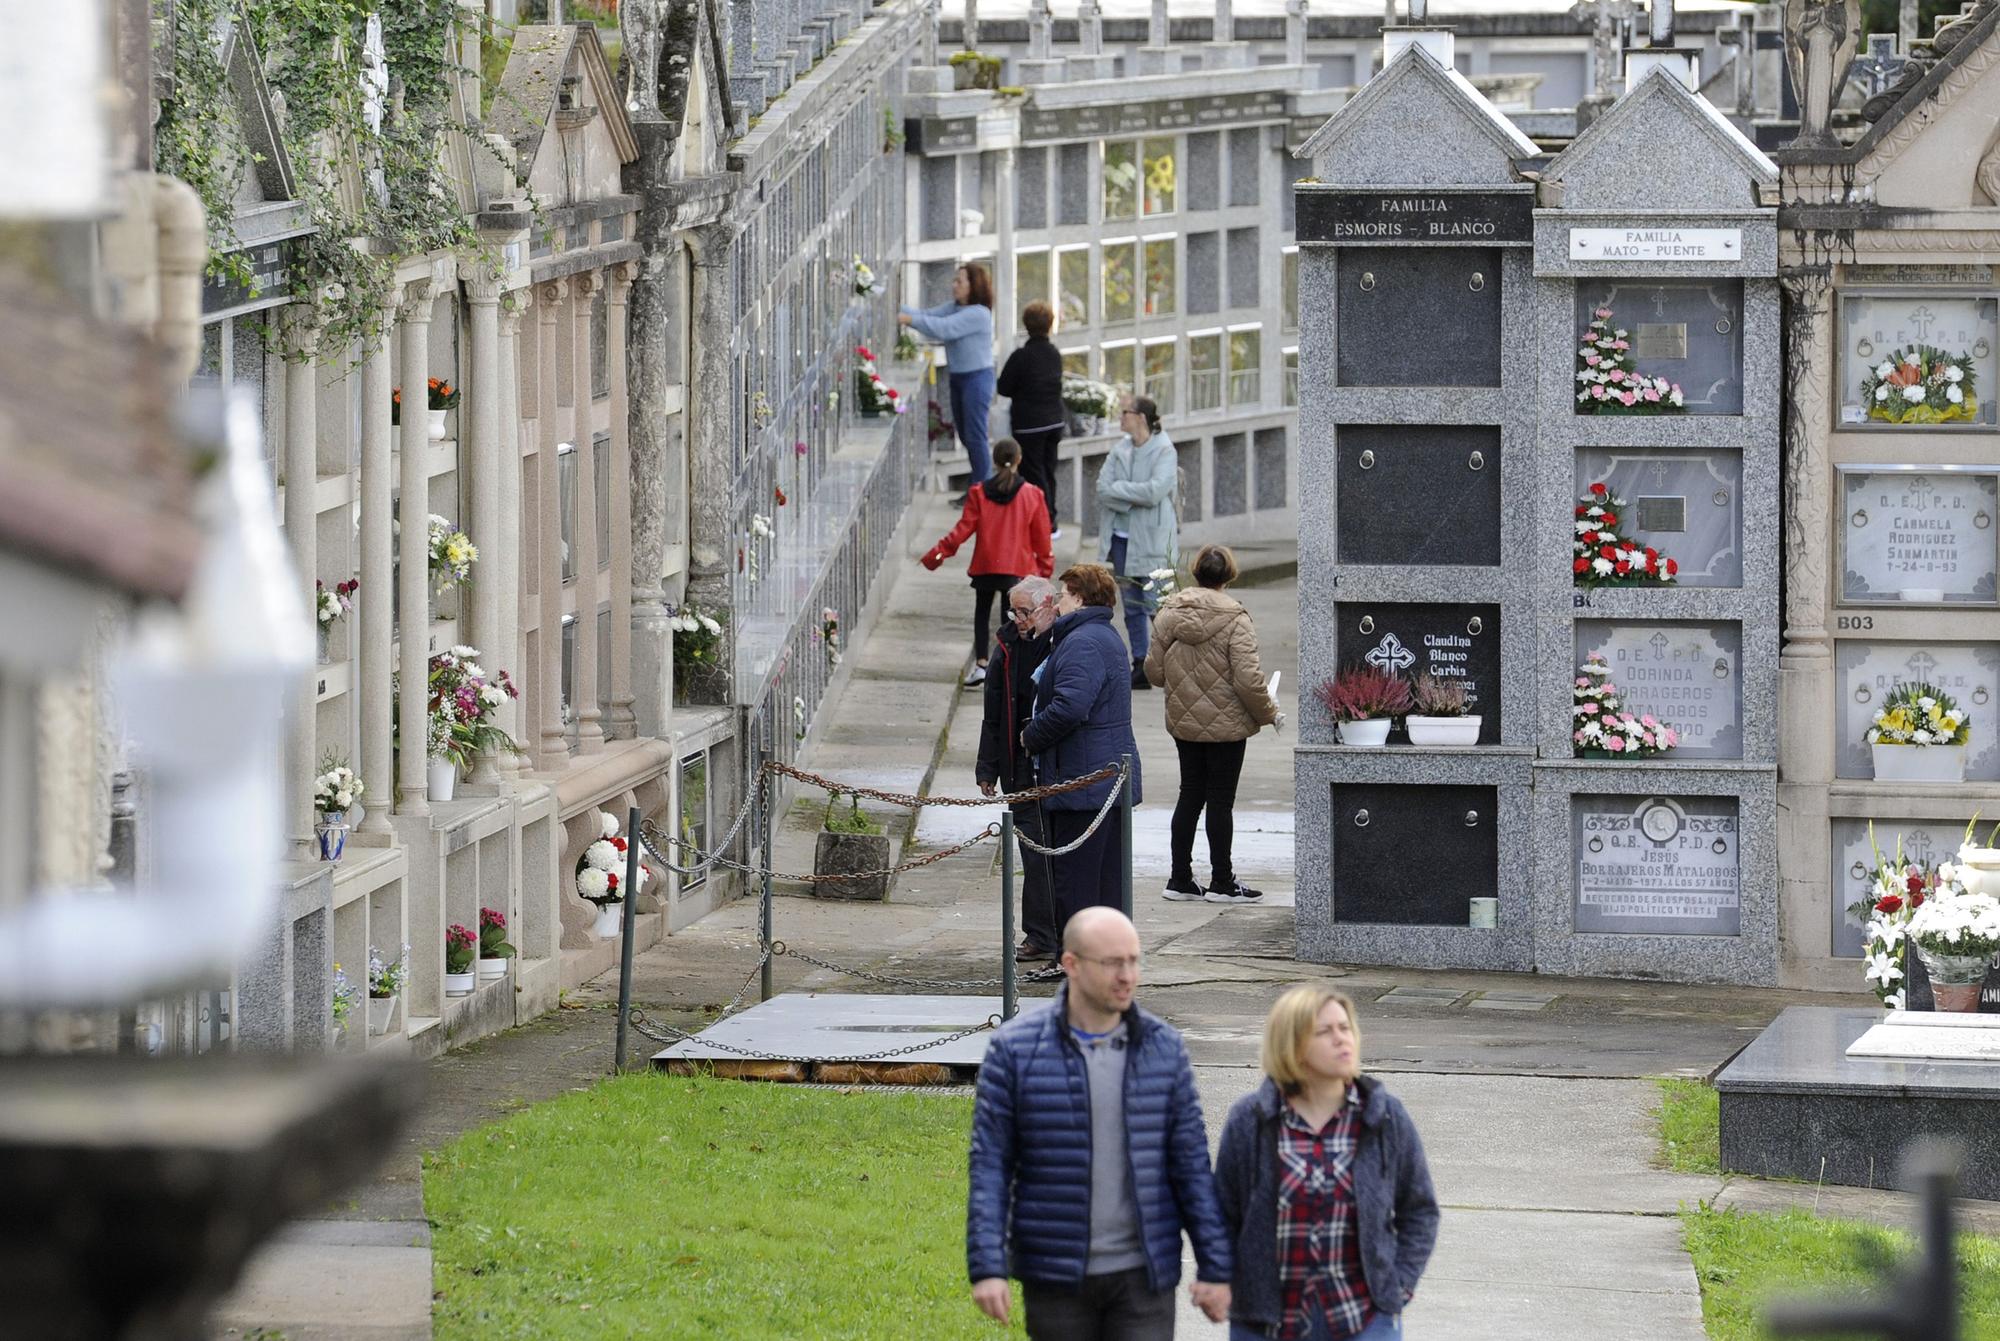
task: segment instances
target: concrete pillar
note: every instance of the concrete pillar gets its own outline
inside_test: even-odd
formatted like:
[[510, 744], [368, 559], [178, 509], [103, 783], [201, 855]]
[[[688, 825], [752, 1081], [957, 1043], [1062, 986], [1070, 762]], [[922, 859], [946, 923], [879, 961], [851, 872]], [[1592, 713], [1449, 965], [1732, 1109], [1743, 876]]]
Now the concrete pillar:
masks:
[[359, 660], [354, 682], [360, 726], [360, 775], [370, 792], [358, 833], [385, 836], [392, 832], [389, 817], [395, 788], [391, 688], [394, 665], [393, 636], [392, 481], [391, 422], [393, 380], [387, 329], [375, 332], [362, 364], [361, 450], [359, 474]]
[[1012, 349], [1019, 313], [1016, 298], [1014, 232], [1017, 196], [1015, 177], [1016, 167], [1016, 149], [1010, 146], [999, 150], [995, 186], [997, 253], [994, 270], [996, 312], [995, 329], [998, 350], [1004, 363], [1005, 352]]
[[[663, 575], [669, 508], [685, 498], [685, 486], [675, 489], [676, 462], [685, 456], [686, 389], [682, 371], [687, 315], [683, 308], [681, 278], [683, 245], [679, 234], [668, 231], [653, 245], [630, 291], [630, 346], [627, 358], [631, 530], [631, 682], [636, 734], [664, 739], [671, 731], [672, 694], [672, 633], [664, 605]], [[670, 396], [680, 401], [679, 414], [669, 414]]]
[[[708, 610], [728, 610], [732, 607], [731, 584], [737, 555], [732, 514], [733, 473], [730, 339], [735, 323], [730, 291], [730, 231], [720, 223], [693, 230], [694, 261], [692, 278], [691, 369], [686, 415], [690, 436], [688, 597]], [[733, 620], [725, 625], [719, 659], [732, 701], [736, 630]], [[674, 668], [696, 702], [716, 701], [721, 687], [686, 675], [686, 668]]]
[[1052, 21], [1048, 0], [1031, 0], [1028, 21], [1028, 48], [1027, 59], [1031, 61], [1046, 61], [1052, 56]]
[[537, 770], [557, 773], [567, 767], [568, 751], [561, 711], [561, 521], [557, 451], [563, 437], [559, 409], [559, 320], [568, 285], [560, 279], [539, 284], [536, 294], [539, 319], [537, 347], [537, 467], [540, 506], [539, 653], [534, 696], [533, 750]]
[[1149, 21], [1147, 46], [1155, 48], [1164, 48], [1170, 43], [1169, 0], [1152, 0]]
[[1307, 24], [1306, 0], [1286, 0], [1285, 33], [1285, 63], [1289, 65], [1303, 65], [1306, 60]]
[[[608, 268], [606, 354], [610, 385], [610, 545], [611, 701], [608, 707], [607, 735], [615, 739], [631, 739], [637, 734], [633, 680], [633, 601], [634, 597], [632, 464], [627, 346], [629, 300], [639, 265], [628, 262]], [[656, 561], [651, 580], [653, 589], [659, 585], [659, 566]]]
[[[283, 458], [285, 478], [284, 526], [309, 610], [315, 611], [317, 441], [316, 437], [317, 335], [312, 319], [317, 314], [305, 305], [285, 308], [280, 329], [285, 359], [285, 412]], [[313, 779], [316, 773], [316, 672], [308, 669], [286, 724], [284, 759], [288, 848], [294, 860], [310, 861], [315, 857]]]
[[434, 299], [432, 284], [427, 279], [407, 286], [397, 312], [401, 338], [400, 486], [397, 603], [399, 616], [397, 813], [423, 816], [429, 813], [426, 789], [430, 588], [428, 569], [429, 459], [426, 416], [430, 326]]
[[1083, 56], [1092, 57], [1101, 55], [1103, 48], [1103, 34], [1101, 9], [1095, 0], [1081, 0], [1078, 16], [1079, 44]]
[[[499, 474], [502, 467], [498, 423], [502, 410], [503, 390], [499, 373], [499, 271], [479, 263], [463, 263], [460, 270], [469, 304], [470, 379], [461, 376], [461, 404], [468, 404], [469, 413], [461, 413], [461, 422], [469, 421], [469, 459], [462, 453], [461, 463], [470, 467], [472, 489], [471, 534], [482, 555], [480, 580], [472, 583], [469, 627], [460, 640], [480, 648], [482, 663], [490, 672], [501, 665], [500, 609], [505, 592], [500, 557], [518, 546], [517, 520], [502, 512]], [[472, 781], [488, 785], [499, 781], [494, 750], [483, 750], [474, 762]]]
[[572, 276], [571, 326], [574, 399], [572, 429], [577, 461], [573, 534], [577, 631], [573, 678], [573, 707], [577, 722], [579, 753], [601, 752], [605, 741], [599, 692], [598, 607], [600, 556], [595, 484], [597, 448], [593, 428], [594, 405], [591, 354], [591, 321], [595, 298], [604, 289], [604, 278], [598, 271], [584, 271]]
[[[499, 513], [503, 530], [513, 541], [493, 557], [491, 576], [501, 596], [493, 647], [483, 648], [489, 668], [506, 668], [519, 687], [530, 681], [523, 651], [522, 616], [525, 592], [523, 556], [528, 544], [529, 523], [523, 514], [521, 431], [523, 421], [518, 337], [525, 310], [532, 304], [532, 287], [505, 293], [498, 306], [499, 375], [498, 454]], [[497, 722], [515, 743], [523, 744], [523, 701], [515, 698], [498, 709]], [[519, 775], [521, 756], [508, 750], [494, 760], [499, 772], [506, 776]]]

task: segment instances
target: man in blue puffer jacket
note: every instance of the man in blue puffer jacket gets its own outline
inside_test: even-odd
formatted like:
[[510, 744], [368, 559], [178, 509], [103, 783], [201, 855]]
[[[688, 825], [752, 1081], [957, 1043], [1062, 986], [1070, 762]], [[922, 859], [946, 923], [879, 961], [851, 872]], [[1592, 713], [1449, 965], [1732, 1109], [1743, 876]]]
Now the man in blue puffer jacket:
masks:
[[1022, 1280], [1028, 1336], [1036, 1341], [1171, 1341], [1184, 1230], [1193, 1242], [1198, 1269], [1192, 1300], [1214, 1322], [1228, 1315], [1231, 1248], [1216, 1198], [1192, 1067], [1178, 1031], [1132, 1002], [1141, 971], [1140, 941], [1131, 921], [1115, 909], [1098, 907], [1081, 911], [1065, 928], [1062, 966], [1069, 980], [1049, 1007], [1024, 1012], [995, 1032], [980, 1069], [971, 1141], [967, 1236], [968, 1267], [974, 1302], [1003, 1325], [1009, 1314], [1009, 1274]]

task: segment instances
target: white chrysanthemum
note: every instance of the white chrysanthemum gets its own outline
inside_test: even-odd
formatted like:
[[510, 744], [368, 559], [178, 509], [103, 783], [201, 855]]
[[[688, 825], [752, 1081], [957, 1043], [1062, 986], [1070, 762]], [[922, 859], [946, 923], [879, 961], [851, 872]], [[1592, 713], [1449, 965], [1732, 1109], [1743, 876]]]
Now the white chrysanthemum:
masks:
[[1885, 379], [1892, 375], [1895, 370], [1893, 363], [1886, 361], [1875, 368], [1875, 376], [1879, 379]]
[[712, 635], [720, 635], [721, 627], [716, 620], [706, 615], [700, 615], [699, 619], [700, 627]]
[[606, 871], [618, 870], [623, 864], [622, 855], [608, 839], [599, 839], [591, 844], [586, 850], [584, 858], [589, 867]]
[[610, 889], [606, 871], [593, 868], [587, 868], [579, 873], [576, 880], [578, 892], [586, 899], [602, 899]]
[[1904, 400], [1913, 403], [1921, 402], [1925, 396], [1925, 391], [1921, 383], [1903, 387], [1902, 393]]
[[607, 838], [616, 836], [619, 832], [620, 822], [617, 817], [608, 812], [600, 811], [598, 816], [601, 836]]
[[1958, 384], [1947, 385], [1945, 392], [1947, 400], [1954, 404], [1962, 403], [1964, 399], [1963, 389]]
[[1954, 364], [1947, 367], [1943, 374], [1946, 381], [1955, 384], [1961, 382], [1965, 375], [1963, 369]]

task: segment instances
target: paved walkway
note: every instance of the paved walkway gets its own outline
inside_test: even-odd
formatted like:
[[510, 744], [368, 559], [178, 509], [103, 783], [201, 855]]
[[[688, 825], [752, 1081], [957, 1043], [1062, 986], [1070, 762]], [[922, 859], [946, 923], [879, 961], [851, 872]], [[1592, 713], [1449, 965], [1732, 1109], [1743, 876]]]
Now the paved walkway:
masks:
[[[1157, 896], [1176, 769], [1156, 692], [1138, 698], [1139, 740], [1151, 798], [1138, 810], [1137, 919], [1148, 954], [1143, 1001], [1182, 1028], [1194, 1056], [1212, 1135], [1231, 1101], [1256, 1083], [1257, 1039], [1269, 1000], [1292, 982], [1337, 980], [1360, 1000], [1368, 1064], [1410, 1105], [1426, 1141], [1445, 1214], [1439, 1246], [1410, 1315], [1412, 1334], [1428, 1341], [1701, 1338], [1699, 1295], [1673, 1213], [1698, 1199], [1761, 1207], [1802, 1204], [1893, 1224], [1911, 1223], [1906, 1199], [1894, 1194], [1673, 1175], [1652, 1168], [1655, 1074], [1709, 1075], [1786, 1005], [1837, 1000], [1787, 992], [1529, 976], [1299, 965], [1291, 958], [1291, 742], [1264, 736], [1250, 746], [1238, 813], [1239, 869], [1269, 894], [1265, 908], [1166, 903]], [[373, 1186], [267, 1254], [225, 1320], [240, 1338], [256, 1325], [281, 1328], [289, 1341], [414, 1341], [428, 1335], [429, 1254], [419, 1192], [418, 1153], [516, 1108], [598, 1080], [609, 1070], [617, 982], [608, 976], [571, 995], [556, 1015], [435, 1060], [424, 1114]], [[853, 651], [852, 679], [807, 766], [851, 780], [969, 794], [978, 695], [958, 690], [972, 599], [961, 568], [926, 574], [913, 557], [949, 526], [952, 512], [933, 498], [908, 532], [911, 551], [876, 632]], [[887, 904], [857, 905], [786, 896], [775, 910], [779, 937], [836, 962], [930, 977], [990, 977], [1000, 952], [997, 871], [988, 845], [902, 877]], [[658, 1019], [695, 1026], [734, 993], [756, 962], [757, 905], [742, 899], [637, 958], [633, 997]], [[1285, 698], [1295, 705], [1295, 590], [1288, 576], [1239, 592], [1260, 624], [1269, 668], [1286, 670]], [[778, 868], [809, 870], [817, 809], [808, 797], [784, 819]], [[862, 990], [869, 987], [788, 958], [776, 966], [779, 990]], [[944, 844], [971, 819], [927, 810], [913, 837], [915, 853]], [[1224, 1333], [1185, 1309], [1180, 1336], [1206, 1341]], [[1967, 1217], [1988, 1230], [2000, 1223], [2000, 1206]], [[1057, 558], [1074, 556], [1072, 531]]]

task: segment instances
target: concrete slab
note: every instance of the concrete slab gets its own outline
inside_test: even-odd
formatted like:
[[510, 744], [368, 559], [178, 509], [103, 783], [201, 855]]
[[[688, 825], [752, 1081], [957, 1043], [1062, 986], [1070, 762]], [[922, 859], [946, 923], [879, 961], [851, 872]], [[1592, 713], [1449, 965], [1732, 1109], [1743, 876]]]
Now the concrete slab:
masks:
[[[340, 1336], [360, 1338], [427, 1338], [432, 1286], [430, 1253], [427, 1246], [389, 1246], [377, 1243], [333, 1243], [286, 1235], [253, 1256], [239, 1285], [212, 1317], [216, 1328], [261, 1327], [291, 1336]], [[413, 1239], [420, 1225], [404, 1228]], [[343, 1222], [320, 1222], [322, 1228]]]
[[828, 993], [783, 993], [708, 1027], [696, 1041], [674, 1044], [654, 1054], [655, 1065], [672, 1060], [740, 1060], [741, 1056], [716, 1043], [793, 1060], [839, 1061], [936, 1039], [899, 1060], [975, 1067], [982, 1059], [990, 1034], [982, 1032], [946, 1043], [946, 1037], [999, 1015], [1002, 1005], [999, 996], [888, 996]]
[[1396, 986], [1380, 999], [1402, 1003], [1452, 1005], [1467, 995], [1464, 991], [1450, 988], [1436, 988], [1412, 986]]
[[1219, 914], [1204, 925], [1169, 942], [1159, 953], [1178, 956], [1213, 957], [1269, 958], [1292, 963], [1294, 959], [1294, 914], [1289, 906], [1264, 905], [1220, 909]]

